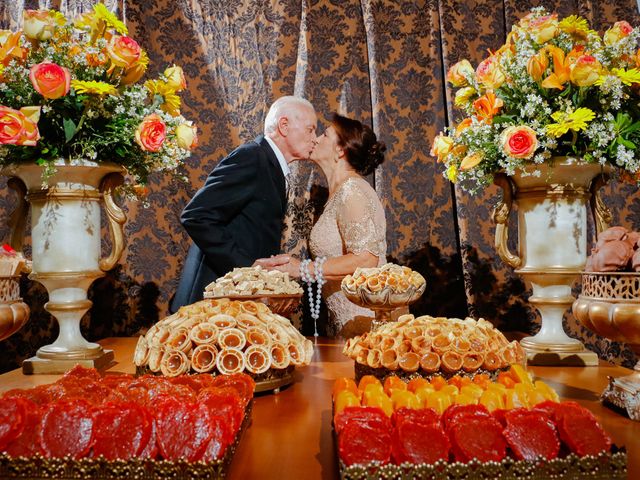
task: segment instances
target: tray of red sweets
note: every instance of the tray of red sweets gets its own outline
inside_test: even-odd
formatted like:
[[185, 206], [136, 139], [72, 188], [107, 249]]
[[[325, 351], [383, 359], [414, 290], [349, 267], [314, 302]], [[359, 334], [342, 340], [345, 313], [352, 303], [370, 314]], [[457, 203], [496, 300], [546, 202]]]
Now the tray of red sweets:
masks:
[[117, 479], [161, 479], [224, 478], [243, 433], [250, 423], [254, 382], [245, 374], [215, 377], [208, 374], [178, 376], [173, 378], [119, 374], [102, 376], [94, 369], [76, 367], [54, 383], [33, 388], [6, 391], [0, 399], [0, 479]]
[[400, 408], [389, 417], [378, 407], [347, 407], [334, 417], [333, 426], [341, 478], [356, 480], [385, 478], [458, 479], [586, 479], [627, 479], [627, 459], [625, 450], [615, 447], [595, 416], [587, 409], [574, 402], [560, 402], [546, 401], [530, 409], [520, 408], [490, 412], [482, 405], [452, 405], [441, 415], [431, 408], [420, 409]]

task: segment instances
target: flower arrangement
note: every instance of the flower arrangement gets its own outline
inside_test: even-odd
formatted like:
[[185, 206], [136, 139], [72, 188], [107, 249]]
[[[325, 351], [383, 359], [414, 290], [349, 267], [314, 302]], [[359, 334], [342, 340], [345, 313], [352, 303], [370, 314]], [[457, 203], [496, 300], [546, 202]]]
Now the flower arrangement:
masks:
[[71, 21], [55, 10], [27, 10], [24, 14], [24, 27], [20, 32], [0, 31], [0, 166], [22, 162], [35, 162], [45, 167], [45, 177], [54, 172], [57, 163], [79, 159], [97, 162], [112, 162], [124, 166], [135, 185], [144, 185], [150, 173], [163, 170], [179, 177], [178, 168], [197, 144], [197, 131], [195, 126], [180, 114], [180, 99], [177, 93], [187, 87], [181, 67], [171, 66], [157, 79], [138, 84], [148, 65], [148, 56], [135, 40], [127, 36], [127, 28], [103, 3], [97, 3], [91, 12]]
[[[541, 7], [534, 9], [512, 28], [504, 45], [481, 62], [475, 70], [466, 59], [451, 66], [446, 78], [456, 89], [454, 104], [466, 113], [463, 119], [434, 138], [431, 154], [445, 165], [444, 175], [472, 193], [492, 182], [495, 172], [504, 171], [509, 175], [526, 166], [552, 162], [555, 156], [572, 156], [587, 162], [617, 166], [627, 177], [640, 182], [640, 61], [640, 29], [631, 27], [625, 20], [617, 22], [601, 36], [591, 29], [584, 18], [572, 15], [561, 20]], [[540, 171], [530, 167], [529, 174], [540, 176]]]

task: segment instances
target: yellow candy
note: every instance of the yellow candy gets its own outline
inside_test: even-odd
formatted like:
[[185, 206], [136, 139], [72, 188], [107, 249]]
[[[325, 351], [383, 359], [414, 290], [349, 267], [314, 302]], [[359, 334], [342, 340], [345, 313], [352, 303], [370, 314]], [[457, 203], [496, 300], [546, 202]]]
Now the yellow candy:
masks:
[[393, 405], [390, 399], [384, 393], [381, 395], [373, 395], [364, 398], [363, 403], [364, 406], [377, 407], [383, 410], [387, 416], [391, 416], [393, 412]]
[[450, 395], [444, 394], [440, 391], [436, 391], [430, 395], [425, 406], [436, 410], [440, 415], [450, 406], [452, 401]]
[[356, 395], [352, 391], [344, 390], [337, 393], [334, 404], [334, 409], [336, 414], [341, 412], [347, 407], [356, 406], [360, 406], [360, 401]]
[[534, 382], [535, 390], [541, 393], [545, 398], [545, 399], [550, 400], [555, 402], [559, 402], [559, 397], [556, 391], [544, 382], [539, 380]]
[[464, 393], [460, 393], [460, 394], [454, 396], [453, 401], [454, 404], [463, 405], [468, 405], [477, 404], [478, 400], [476, 397]]
[[431, 394], [435, 392], [435, 389], [430, 385], [426, 386], [420, 387], [415, 391], [416, 398], [417, 397], [423, 406], [427, 406], [427, 401]]
[[529, 374], [523, 366], [518, 364], [513, 364], [515, 365], [511, 365], [509, 372], [514, 379], [520, 383], [524, 384], [533, 388], [534, 385]]
[[487, 390], [492, 390], [502, 394], [507, 390], [507, 388], [504, 384], [495, 382], [493, 382], [489, 384], [488, 383]]
[[379, 383], [377, 384], [372, 384], [366, 385], [366, 386], [363, 392], [362, 397], [364, 399], [371, 396], [386, 396], [386, 395], [381, 384]]
[[460, 394], [471, 396], [477, 400], [481, 397], [484, 391], [482, 387], [478, 385], [474, 384], [464, 385], [460, 390]]
[[414, 394], [408, 391], [404, 390], [395, 390], [391, 396], [391, 400], [393, 405], [393, 409], [396, 410], [400, 408], [405, 407], [413, 409], [419, 409], [423, 407], [423, 402]]
[[544, 395], [543, 393], [536, 389], [532, 389], [534, 390], [528, 390], [527, 395], [528, 393], [528, 399], [529, 407], [532, 407], [547, 400]]
[[526, 389], [516, 387], [522, 387], [522, 384], [518, 384], [512, 389], [507, 389], [505, 396], [505, 408], [508, 409], [520, 408], [521, 407], [528, 408], [528, 401], [526, 393]]
[[458, 394], [459, 390], [457, 386], [450, 384], [449, 384], [441, 388], [440, 392], [445, 393], [452, 396]]
[[502, 394], [494, 389], [487, 389], [480, 398], [480, 404], [485, 406], [489, 411], [493, 411], [499, 409], [504, 409], [505, 406]]

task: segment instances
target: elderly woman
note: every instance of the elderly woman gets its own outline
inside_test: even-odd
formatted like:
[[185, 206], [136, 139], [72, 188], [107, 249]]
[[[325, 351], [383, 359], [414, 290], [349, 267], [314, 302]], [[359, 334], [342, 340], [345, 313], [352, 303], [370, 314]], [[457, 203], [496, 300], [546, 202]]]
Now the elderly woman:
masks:
[[[362, 333], [370, 328], [373, 312], [357, 306], [346, 299], [340, 288], [340, 281], [345, 275], [353, 273], [357, 267], [376, 267], [386, 263], [386, 221], [383, 207], [375, 191], [363, 177], [373, 172], [384, 160], [385, 145], [377, 140], [376, 136], [370, 128], [358, 121], [334, 113], [331, 124], [317, 140], [310, 159], [318, 165], [326, 177], [329, 189], [329, 198], [322, 214], [311, 231], [309, 245], [314, 261], [301, 261], [288, 255], [281, 255], [256, 262], [268, 268], [280, 270], [304, 281], [326, 281], [322, 289], [322, 294], [329, 311], [327, 334], [347, 337]], [[319, 308], [319, 298], [315, 298], [311, 305], [312, 313]]]

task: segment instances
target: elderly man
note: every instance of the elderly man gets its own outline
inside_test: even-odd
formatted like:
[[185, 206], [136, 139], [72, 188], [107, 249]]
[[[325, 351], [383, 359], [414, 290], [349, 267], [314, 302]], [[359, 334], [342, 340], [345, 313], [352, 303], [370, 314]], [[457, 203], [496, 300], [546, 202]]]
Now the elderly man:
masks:
[[308, 158], [314, 146], [317, 120], [315, 111], [311, 103], [301, 97], [285, 96], [275, 100], [265, 118], [264, 133], [253, 141], [239, 147], [222, 160], [211, 172], [204, 185], [194, 196], [182, 212], [181, 222], [193, 241], [185, 262], [181, 279], [171, 306], [171, 311], [176, 311], [179, 307], [202, 299], [204, 289], [211, 282], [236, 267], [251, 266], [256, 259], [270, 256], [279, 253], [283, 221], [286, 209], [286, 185], [289, 168], [288, 164], [296, 160]]

